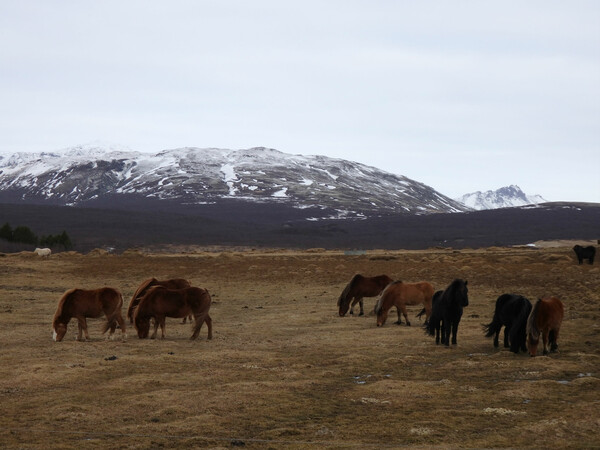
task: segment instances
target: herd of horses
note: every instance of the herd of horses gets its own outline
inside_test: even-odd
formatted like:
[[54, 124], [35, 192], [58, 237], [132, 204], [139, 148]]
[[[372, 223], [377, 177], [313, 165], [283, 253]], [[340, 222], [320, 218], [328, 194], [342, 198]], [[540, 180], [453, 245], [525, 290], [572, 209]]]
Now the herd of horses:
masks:
[[[387, 274], [371, 277], [355, 274], [343, 290], [337, 302], [339, 316], [344, 317], [348, 311], [354, 315], [354, 306], [358, 303], [360, 307], [359, 315], [364, 315], [363, 297], [378, 297], [374, 310], [378, 327], [385, 325], [390, 308], [396, 307], [398, 318], [395, 324], [402, 324], [402, 314], [410, 327], [406, 306], [424, 305], [417, 318], [425, 314], [424, 328], [427, 334], [434, 336], [436, 344], [456, 345], [458, 328], [464, 309], [468, 304], [468, 281], [456, 278], [443, 290], [435, 291], [430, 282], [407, 283], [393, 280]], [[148, 338], [152, 320], [154, 328], [151, 339], [156, 337], [159, 325], [164, 340], [166, 317], [195, 320], [191, 339], [197, 339], [204, 322], [208, 329], [208, 339], [212, 339], [212, 321], [209, 312], [212, 301], [207, 289], [192, 286], [188, 280], [178, 278], [160, 281], [155, 278], [150, 278], [141, 283], [133, 295], [127, 310], [127, 317], [134, 326], [140, 339]], [[513, 294], [502, 294], [497, 298], [492, 322], [483, 326], [486, 337], [494, 337], [494, 347], [498, 347], [500, 330], [504, 327], [504, 347], [515, 353], [528, 351], [531, 356], [536, 355], [541, 336], [543, 344], [543, 354], [556, 351], [559, 332], [564, 315], [564, 307], [561, 301], [555, 297], [546, 297], [537, 300], [533, 306], [527, 298]], [[119, 290], [109, 287], [94, 290], [72, 289], [64, 293], [58, 303], [52, 326], [54, 341], [61, 341], [66, 333], [69, 321], [74, 317], [78, 323], [77, 340], [89, 339], [86, 318], [107, 317], [102, 329], [103, 334], [110, 330], [109, 339], [113, 336], [117, 327], [121, 329], [123, 339], [126, 339], [126, 325], [121, 313], [123, 298]], [[585, 258], [593, 265], [595, 247], [574, 246], [580, 265]]]
[[[396, 324], [402, 324], [402, 314], [410, 327], [406, 306], [424, 305], [417, 317], [425, 316], [424, 328], [427, 334], [434, 336], [436, 344], [456, 345], [458, 328], [464, 309], [468, 304], [468, 281], [456, 278], [443, 290], [435, 291], [429, 282], [408, 283], [393, 280], [386, 275], [368, 277], [356, 274], [341, 293], [337, 303], [339, 315], [343, 317], [349, 310], [352, 315], [355, 303], [360, 303], [360, 315], [364, 315], [363, 297], [378, 297], [374, 310], [378, 327], [385, 324], [390, 309], [396, 306], [398, 317]], [[165, 317], [195, 319], [191, 339], [197, 339], [204, 322], [208, 329], [208, 339], [212, 339], [212, 321], [209, 312], [212, 301], [207, 289], [192, 286], [189, 281], [180, 278], [159, 281], [155, 278], [150, 278], [141, 283], [133, 295], [128, 307], [126, 316], [134, 326], [140, 339], [148, 338], [151, 321], [155, 324], [150, 338], [154, 340], [160, 325], [163, 340], [165, 336]], [[564, 314], [563, 302], [553, 296], [540, 299], [533, 306], [527, 298], [513, 294], [504, 294], [497, 298], [492, 322], [484, 326], [485, 337], [494, 337], [494, 346], [499, 347], [499, 333], [504, 326], [504, 346], [513, 352], [528, 351], [531, 356], [536, 355], [541, 336], [543, 344], [543, 354], [556, 351], [559, 332]], [[54, 341], [61, 341], [65, 336], [69, 321], [74, 317], [78, 323], [77, 340], [89, 339], [86, 318], [107, 317], [102, 329], [103, 334], [110, 330], [109, 338], [113, 337], [117, 327], [121, 328], [122, 338], [126, 340], [126, 323], [122, 316], [123, 296], [117, 289], [106, 287], [92, 290], [70, 289], [60, 298], [52, 324]]]
[[[160, 281], [154, 278], [150, 278], [141, 283], [131, 299], [127, 312], [127, 317], [134, 326], [140, 339], [148, 338], [151, 320], [154, 322], [154, 330], [150, 338], [154, 340], [160, 325], [162, 338], [165, 338], [165, 317], [185, 319], [189, 317], [194, 319], [193, 333], [190, 339], [197, 339], [202, 326], [206, 322], [208, 330], [208, 339], [212, 339], [212, 321], [209, 312], [212, 301], [209, 292], [205, 289], [191, 286], [188, 280], [174, 279]], [[109, 338], [113, 336], [118, 325], [121, 329], [123, 341], [126, 339], [126, 325], [121, 313], [123, 298], [119, 290], [109, 287], [91, 290], [77, 289], [68, 290], [59, 300], [52, 324], [54, 341], [61, 341], [66, 333], [69, 321], [73, 318], [77, 320], [79, 329], [77, 340], [82, 340], [82, 331], [89, 340], [86, 318], [99, 318], [103, 315], [107, 318], [102, 329], [103, 334], [110, 329]]]
[[[401, 324], [401, 314], [405, 317], [406, 325], [410, 326], [405, 306], [424, 304], [417, 317], [425, 316], [424, 328], [427, 334], [434, 336], [436, 344], [456, 345], [458, 328], [463, 312], [463, 308], [468, 306], [468, 281], [461, 279], [455, 279], [443, 290], [434, 291], [433, 287], [429, 282], [407, 283], [400, 281], [393, 281], [386, 275], [368, 277], [358, 274], [352, 278], [339, 297], [337, 303], [339, 316], [345, 316], [349, 308], [352, 315], [355, 303], [360, 303], [360, 315], [364, 315], [363, 298], [379, 296], [374, 308], [378, 326], [384, 326], [391, 307], [396, 306], [398, 317], [396, 324]], [[560, 328], [564, 315], [564, 306], [557, 297], [546, 297], [537, 300], [534, 306], [523, 296], [512, 294], [504, 294], [497, 298], [492, 322], [483, 326], [486, 338], [494, 336], [494, 348], [499, 346], [498, 340], [500, 331], [504, 326], [504, 347], [516, 353], [529, 351], [530, 356], [536, 356], [540, 338], [542, 338], [544, 355], [557, 350], [557, 342]]]

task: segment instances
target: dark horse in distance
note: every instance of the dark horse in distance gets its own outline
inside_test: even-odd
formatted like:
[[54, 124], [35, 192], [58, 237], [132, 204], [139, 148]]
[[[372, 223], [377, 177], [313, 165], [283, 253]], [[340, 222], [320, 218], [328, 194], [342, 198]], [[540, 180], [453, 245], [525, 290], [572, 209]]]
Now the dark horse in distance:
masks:
[[[441, 329], [441, 343], [449, 347], [450, 341], [450, 336], [452, 333], [452, 344], [457, 345], [457, 331], [463, 312], [463, 308], [468, 306], [468, 289], [466, 280], [459, 279], [455, 279], [443, 292], [433, 306], [431, 315], [428, 322], [424, 325], [427, 333], [432, 336], [436, 335], [436, 330]], [[436, 344], [440, 344], [440, 340], [436, 336]]]
[[[353, 309], [356, 303], [359, 303], [360, 309], [359, 315], [364, 315], [363, 297], [373, 297], [377, 296], [383, 291], [385, 287], [393, 281], [388, 275], [382, 275], [371, 277], [366, 277], [356, 273], [344, 289], [339, 298], [337, 304], [339, 308], [339, 315], [343, 318], [350, 308], [350, 314], [353, 314]], [[350, 306], [350, 301], [353, 299], [352, 305]]]
[[592, 265], [594, 261], [596, 250], [594, 246], [583, 247], [579, 245], [574, 245], [573, 249], [576, 254], [579, 264], [582, 264], [584, 259], [588, 259], [589, 264]]
[[504, 347], [509, 349], [514, 353], [519, 353], [519, 351], [527, 352], [526, 341], [526, 328], [527, 320], [532, 308], [531, 302], [526, 298], [522, 296], [513, 294], [502, 294], [496, 301], [495, 309], [492, 322], [484, 326], [485, 336], [490, 337], [494, 336], [494, 347], [499, 347], [499, 333], [504, 325]]

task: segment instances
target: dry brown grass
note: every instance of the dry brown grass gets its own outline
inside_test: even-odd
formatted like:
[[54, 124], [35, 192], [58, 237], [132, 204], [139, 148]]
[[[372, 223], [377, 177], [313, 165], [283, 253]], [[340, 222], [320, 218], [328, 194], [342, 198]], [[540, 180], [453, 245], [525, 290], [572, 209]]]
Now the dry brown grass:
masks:
[[[529, 447], [546, 448], [598, 446], [600, 369], [599, 358], [600, 268], [575, 265], [569, 249], [553, 248], [539, 250], [494, 248], [474, 251], [374, 251], [362, 256], [347, 256], [340, 252], [244, 251], [179, 255], [143, 255], [133, 252], [121, 256], [64, 254], [42, 260], [21, 255], [0, 257], [0, 402], [0, 445], [5, 448], [88, 448], [229, 447], [243, 440], [246, 448], [485, 447]], [[213, 297], [214, 340], [207, 342], [205, 326], [198, 341], [188, 341], [192, 328], [170, 318], [165, 341], [139, 340], [131, 328], [127, 342], [103, 340], [98, 319], [90, 321], [91, 342], [75, 342], [76, 324], [72, 322], [63, 343], [52, 342], [50, 325], [58, 299], [67, 288], [111, 286], [121, 289], [127, 302], [140, 281], [151, 276], [188, 278], [196, 285], [208, 288]], [[435, 346], [432, 338], [425, 336], [414, 316], [419, 308], [409, 309], [413, 327], [388, 325], [377, 329], [374, 316], [338, 318], [335, 300], [354, 272], [369, 275], [384, 274], [407, 281], [429, 280], [439, 290], [457, 276], [469, 279], [470, 302], [459, 328], [458, 346], [448, 349]], [[534, 358], [494, 349], [490, 339], [484, 339], [481, 324], [490, 321], [497, 295], [512, 291], [534, 299], [548, 292], [561, 298], [567, 308], [559, 343], [560, 354]], [[366, 309], [371, 309], [376, 299], [366, 299]]]

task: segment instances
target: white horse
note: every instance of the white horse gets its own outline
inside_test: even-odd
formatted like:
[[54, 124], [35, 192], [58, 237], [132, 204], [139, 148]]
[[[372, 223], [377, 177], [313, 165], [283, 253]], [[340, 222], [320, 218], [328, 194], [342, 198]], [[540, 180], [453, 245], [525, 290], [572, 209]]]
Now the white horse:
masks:
[[38, 256], [43, 257], [49, 257], [51, 254], [51, 249], [49, 248], [36, 248], [34, 251]]

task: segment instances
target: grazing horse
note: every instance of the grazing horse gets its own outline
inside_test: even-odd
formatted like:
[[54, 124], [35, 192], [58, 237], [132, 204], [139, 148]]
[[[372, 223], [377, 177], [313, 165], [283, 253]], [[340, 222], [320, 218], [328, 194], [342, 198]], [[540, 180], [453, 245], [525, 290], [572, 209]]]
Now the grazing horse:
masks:
[[[140, 300], [149, 289], [154, 286], [161, 286], [170, 289], [180, 289], [192, 286], [188, 280], [178, 278], [159, 281], [155, 278], [149, 278], [142, 282], [133, 295], [127, 311], [127, 316], [130, 322], [133, 323], [133, 314], [135, 309], [139, 303]], [[183, 322], [184, 324], [186, 319], [184, 316]]]
[[93, 290], [73, 289], [66, 292], [59, 301], [57, 309], [53, 320], [53, 340], [60, 342], [66, 333], [68, 324], [71, 318], [75, 317], [78, 321], [78, 333], [77, 340], [82, 340], [82, 330], [85, 334], [85, 338], [89, 340], [86, 318], [97, 318], [104, 314], [107, 320], [102, 329], [103, 334], [110, 328], [109, 337], [112, 337], [118, 323], [122, 331], [123, 340], [126, 340], [126, 332], [125, 323], [121, 314], [121, 309], [123, 302], [121, 293], [116, 289], [108, 287]]
[[495, 309], [492, 321], [483, 327], [485, 332], [485, 337], [490, 337], [494, 336], [494, 347], [498, 349], [499, 343], [499, 333], [504, 325], [504, 347], [515, 353], [519, 353], [519, 351], [527, 351], [526, 344], [526, 327], [527, 319], [531, 311], [532, 306], [529, 300], [523, 296], [512, 294], [502, 294], [496, 301]]
[[438, 336], [441, 334], [441, 343], [449, 347], [450, 341], [450, 335], [452, 332], [452, 344], [457, 345], [457, 331], [463, 312], [463, 308], [468, 306], [468, 289], [466, 280], [459, 279], [455, 279], [443, 292], [434, 306], [428, 322], [424, 326], [428, 334], [432, 336], [436, 335], [436, 344], [440, 343]]
[[[378, 296], [383, 291], [385, 287], [393, 281], [388, 275], [382, 275], [371, 277], [366, 277], [356, 273], [344, 289], [339, 298], [337, 304], [339, 308], [339, 316], [344, 317], [350, 307], [350, 314], [353, 314], [353, 308], [358, 301], [360, 308], [360, 316], [364, 315], [363, 302], [363, 297], [371, 297]], [[351, 307], [350, 306], [350, 300], [353, 300]]]
[[574, 245], [573, 249], [576, 254], [579, 264], [582, 264], [584, 259], [588, 259], [589, 264], [592, 265], [594, 261], [596, 250], [594, 246], [583, 247], [579, 245]]
[[401, 324], [401, 313], [404, 315], [407, 326], [410, 326], [405, 305], [415, 305], [423, 303], [426, 311], [426, 320], [431, 316], [431, 305], [434, 289], [432, 285], [428, 282], [408, 283], [404, 283], [401, 281], [395, 281], [387, 286], [383, 291], [380, 296], [375, 307], [374, 311], [377, 316], [377, 326], [383, 326], [387, 319], [389, 309], [393, 306], [397, 307], [398, 320], [395, 324]]
[[41, 257], [49, 257], [51, 254], [51, 249], [49, 248], [35, 248], [34, 253]]
[[537, 301], [533, 307], [527, 321], [527, 346], [529, 353], [532, 357], [536, 355], [539, 342], [540, 334], [542, 335], [543, 345], [543, 354], [548, 355], [548, 345], [550, 345], [550, 352], [556, 351], [558, 347], [557, 342], [560, 328], [564, 315], [564, 307], [562, 302], [556, 297], [546, 297]]
[[190, 314], [194, 315], [195, 322], [191, 339], [197, 339], [202, 325], [205, 321], [208, 328], [208, 339], [212, 339], [212, 320], [208, 313], [211, 305], [211, 298], [209, 292], [205, 289], [194, 287], [190, 287], [174, 290], [165, 288], [161, 286], [155, 286], [150, 289], [141, 299], [133, 314], [134, 324], [140, 339], [148, 337], [150, 322], [150, 318], [154, 319], [154, 330], [151, 339], [156, 337], [158, 327], [160, 324], [163, 340], [165, 336], [165, 317], [181, 318]]

